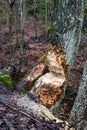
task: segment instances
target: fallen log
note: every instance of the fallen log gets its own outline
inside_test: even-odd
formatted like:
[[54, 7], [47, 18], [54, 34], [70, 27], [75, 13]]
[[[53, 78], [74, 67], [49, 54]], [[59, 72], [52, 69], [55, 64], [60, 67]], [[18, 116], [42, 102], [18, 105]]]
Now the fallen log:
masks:
[[[32, 119], [34, 119], [34, 121], [38, 121], [44, 125], [49, 129], [47, 130], [68, 130], [69, 126], [67, 122], [63, 120], [61, 120], [57, 118], [50, 112], [48, 108], [47, 108], [39, 102], [38, 98], [32, 93], [31, 92], [30, 90], [27, 95], [26, 93], [24, 96], [19, 95], [17, 92], [12, 92], [11, 94], [11, 90], [9, 93], [8, 89], [5, 93], [5, 85], [3, 90], [3, 84], [1, 84], [0, 87], [0, 103], [2, 103], [6, 105], [6, 107], [8, 107], [15, 111], [16, 111]], [[73, 130], [75, 129], [71, 129], [69, 130]]]
[[26, 94], [25, 96], [23, 96], [17, 95], [17, 93], [13, 93], [12, 95], [4, 95], [0, 94], [0, 102], [2, 103], [11, 109], [17, 112], [18, 113], [20, 113], [34, 120], [34, 122], [38, 122], [42, 123], [42, 124], [47, 126], [48, 130], [67, 130], [69, 126], [67, 122], [54, 117], [50, 111], [44, 106], [35, 101], [32, 97], [33, 96], [29, 97], [30, 96]]

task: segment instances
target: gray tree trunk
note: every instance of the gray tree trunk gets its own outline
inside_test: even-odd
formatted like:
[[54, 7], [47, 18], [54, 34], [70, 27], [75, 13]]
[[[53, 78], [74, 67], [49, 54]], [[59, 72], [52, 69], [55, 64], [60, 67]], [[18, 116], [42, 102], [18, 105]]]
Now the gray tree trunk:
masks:
[[54, 7], [52, 19], [52, 27], [49, 32], [48, 35], [48, 39], [51, 40], [63, 49], [66, 53], [66, 57], [67, 63], [71, 66], [72, 66], [74, 62], [74, 58], [78, 50], [80, 43], [81, 33], [83, 18], [83, 12], [82, 14], [83, 6], [83, 0], [54, 0]]
[[76, 130], [87, 130], [87, 58], [84, 66], [83, 74], [80, 86], [79, 87], [78, 95], [77, 96], [73, 107], [71, 112], [70, 119], [70, 124], [74, 124], [72, 123], [76, 122], [80, 121], [81, 122], [76, 125]]
[[[74, 61], [74, 59], [78, 50], [80, 43], [81, 36], [81, 32], [83, 20], [83, 0], [54, 0], [54, 7], [52, 17], [51, 29], [48, 32], [48, 40], [50, 40], [54, 43], [59, 45], [58, 46], [62, 48], [66, 53], [66, 61], [69, 66], [69, 68], [72, 68]], [[62, 95], [60, 102], [57, 102], [55, 106], [50, 110], [54, 113], [60, 109], [61, 102], [64, 97], [65, 93], [66, 87], [64, 87], [64, 93]]]

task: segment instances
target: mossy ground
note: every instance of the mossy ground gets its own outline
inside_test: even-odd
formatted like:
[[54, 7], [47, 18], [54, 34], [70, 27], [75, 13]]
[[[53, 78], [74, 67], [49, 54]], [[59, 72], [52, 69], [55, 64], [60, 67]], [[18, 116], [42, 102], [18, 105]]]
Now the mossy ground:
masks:
[[13, 86], [13, 81], [10, 75], [6, 74], [4, 74], [0, 72], [0, 81], [1, 81], [9, 87], [7, 88], [11, 88], [12, 90]]

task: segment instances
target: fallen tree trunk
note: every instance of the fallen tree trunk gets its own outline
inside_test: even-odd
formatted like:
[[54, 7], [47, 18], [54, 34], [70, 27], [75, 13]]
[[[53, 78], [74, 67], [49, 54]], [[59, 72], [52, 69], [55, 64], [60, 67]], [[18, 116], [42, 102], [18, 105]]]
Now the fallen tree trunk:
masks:
[[[31, 96], [30, 98], [30, 94], [28, 95], [22, 96], [22, 97], [16, 94], [10, 95], [6, 95], [8, 94], [4, 95], [0, 94], [0, 102], [2, 103], [11, 109], [18, 112], [19, 113], [20, 113], [34, 120], [34, 122], [39, 122], [47, 126], [48, 130], [67, 130], [68, 128], [68, 124], [67, 122], [54, 117], [48, 109], [44, 106], [38, 103], [37, 104]], [[56, 129], [55, 127], [56, 125]]]
[[[26, 116], [33, 120], [34, 121], [33, 123], [37, 122], [38, 124], [38, 122], [42, 124], [43, 125], [47, 126], [48, 129], [46, 130], [68, 130], [69, 126], [67, 122], [63, 120], [61, 120], [57, 118], [50, 112], [48, 108], [47, 108], [38, 101], [38, 98], [34, 97], [36, 96], [34, 95], [30, 92], [24, 96], [19, 95], [18, 93], [13, 91], [13, 92], [10, 91], [6, 89], [6, 86], [2, 83], [0, 83], [0, 103], [3, 103], [7, 107], [18, 113], [22, 113], [21, 114]], [[74, 129], [69, 129], [72, 130], [76, 130]]]

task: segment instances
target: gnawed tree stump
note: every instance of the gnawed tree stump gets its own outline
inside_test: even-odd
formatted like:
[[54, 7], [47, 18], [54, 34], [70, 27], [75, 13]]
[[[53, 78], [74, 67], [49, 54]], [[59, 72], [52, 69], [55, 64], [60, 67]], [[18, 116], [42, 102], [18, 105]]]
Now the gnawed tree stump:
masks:
[[59, 47], [57, 47], [59, 46], [50, 42], [48, 42], [48, 49], [47, 54], [46, 65], [47, 65], [50, 72], [53, 72], [57, 74], [62, 76], [61, 79], [62, 79], [63, 75], [66, 79], [67, 78], [68, 72], [68, 65], [66, 63], [66, 58], [65, 60], [66, 53]]
[[61, 86], [62, 88], [62, 85], [65, 80], [64, 76], [63, 79], [60, 74], [60, 76], [56, 76], [58, 75], [52, 72], [49, 73], [47, 73], [39, 78], [36, 82], [32, 89], [31, 90], [32, 93], [37, 96], [42, 103], [43, 104], [47, 106], [51, 106], [52, 105], [58, 100], [60, 95], [61, 95], [62, 91]]
[[[36, 97], [38, 98], [41, 103], [47, 106], [51, 106], [55, 104], [55, 102], [59, 100], [59, 98], [62, 93], [62, 89], [63, 85], [65, 82], [67, 78], [68, 72], [68, 65], [66, 63], [65, 57], [66, 55], [64, 51], [57, 45], [50, 42], [48, 42], [48, 47], [47, 54], [46, 58], [45, 63], [38, 63], [38, 65], [34, 67], [31, 71], [31, 73], [26, 76], [25, 77], [22, 81], [22, 82], [19, 83], [17, 87], [20, 91], [21, 90], [24, 88], [28, 88], [25, 86], [27, 86], [32, 89], [29, 91]], [[49, 70], [49, 72], [46, 72], [45, 69]]]

